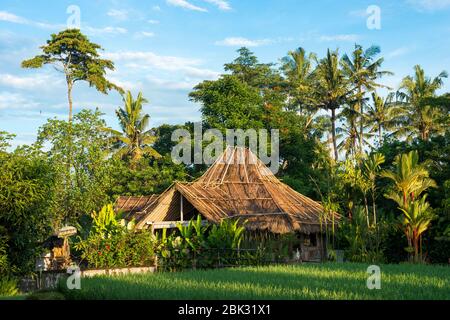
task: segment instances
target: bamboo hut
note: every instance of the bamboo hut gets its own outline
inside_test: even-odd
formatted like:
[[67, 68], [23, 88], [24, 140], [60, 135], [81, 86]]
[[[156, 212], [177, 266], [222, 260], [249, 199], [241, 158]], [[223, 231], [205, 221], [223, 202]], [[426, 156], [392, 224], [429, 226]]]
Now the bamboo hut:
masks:
[[[326, 223], [322, 218], [324, 210], [321, 204], [297, 192], [279, 180], [274, 175], [249, 149], [240, 147], [228, 147], [225, 151], [207, 171], [203, 176], [191, 183], [176, 182], [172, 186], [159, 196], [154, 196], [143, 206], [129, 215], [134, 217], [138, 229], [148, 228], [152, 229], [173, 228], [179, 223], [185, 223], [198, 215], [202, 216], [207, 223], [219, 223], [224, 219], [237, 219], [248, 221], [245, 225], [249, 231], [265, 232], [273, 234], [297, 234], [303, 260], [320, 260], [325, 256], [326, 246], [323, 240], [322, 231]], [[335, 214], [336, 219], [340, 218]]]

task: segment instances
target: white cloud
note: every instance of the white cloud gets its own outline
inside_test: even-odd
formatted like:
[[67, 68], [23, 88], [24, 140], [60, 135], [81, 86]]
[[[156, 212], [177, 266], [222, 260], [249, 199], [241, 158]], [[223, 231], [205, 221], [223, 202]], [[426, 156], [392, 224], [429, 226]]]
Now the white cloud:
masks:
[[99, 28], [88, 26], [82, 26], [82, 30], [86, 32], [87, 34], [92, 35], [103, 35], [108, 34], [112, 35], [117, 34], [125, 34], [129, 31], [127, 29], [120, 27], [114, 27], [110, 26], [101, 28]]
[[161, 10], [160, 6], [156, 5], [152, 7], [153, 12], [154, 11], [159, 11], [157, 12], [161, 11]]
[[198, 81], [194, 81], [187, 79], [179, 81], [165, 80], [151, 76], [147, 76], [147, 80], [154, 85], [161, 88], [171, 90], [190, 90], [198, 84]]
[[[190, 90], [202, 80], [213, 80], [219, 77], [221, 73], [201, 67], [203, 61], [196, 59], [172, 56], [163, 56], [150, 52], [142, 52], [126, 51], [124, 52], [103, 53], [104, 58], [115, 60], [117, 67], [117, 73], [113, 73], [111, 79], [116, 79], [120, 80], [124, 77], [129, 77], [136, 78], [137, 74], [141, 75], [139, 79], [144, 78], [153, 85], [150, 87], [156, 87], [165, 90]], [[133, 88], [133, 83], [125, 83], [125, 87]]]
[[27, 24], [29, 21], [26, 19], [22, 17], [20, 17], [14, 14], [4, 11], [0, 11], [0, 21], [4, 21], [13, 23], [22, 24]]
[[136, 38], [148, 38], [153, 37], [156, 35], [152, 32], [143, 31], [139, 32], [138, 32], [135, 34]]
[[183, 8], [189, 10], [197, 11], [202, 12], [207, 12], [207, 9], [197, 6], [185, 0], [166, 0], [167, 4], [174, 6]]
[[174, 71], [182, 69], [185, 70], [186, 67], [190, 67], [197, 66], [201, 63], [199, 59], [192, 59], [173, 56], [161, 56], [156, 54], [152, 52], [136, 51], [123, 51], [121, 52], [111, 52], [102, 54], [107, 58], [116, 61], [131, 61], [127, 65], [127, 67], [131, 67], [142, 68], [149, 67], [158, 69], [163, 70]]
[[42, 22], [38, 22], [27, 19], [23, 17], [18, 16], [12, 13], [5, 11], [0, 11], [0, 21], [2, 21], [19, 24], [28, 25], [37, 27], [45, 29], [62, 29], [66, 27], [65, 25], [61, 24], [51, 24]]
[[[19, 24], [27, 25], [44, 29], [57, 30], [63, 30], [67, 28], [67, 25], [63, 24], [51, 24], [43, 22], [39, 22], [30, 20], [5, 11], [0, 11], [0, 21], [4, 21]], [[119, 34], [127, 34], [127, 29], [120, 27], [114, 27], [110, 26], [101, 28], [92, 27], [83, 25], [81, 29], [89, 35]]]
[[237, 47], [235, 46], [255, 47], [259, 46], [266, 45], [273, 43], [273, 40], [269, 39], [265, 39], [253, 40], [241, 37], [228, 37], [223, 40], [215, 42], [216, 45], [225, 46], [232, 46]]
[[124, 10], [112, 9], [107, 12], [107, 15], [114, 18], [118, 20], [127, 20], [128, 18], [128, 11]]
[[322, 41], [326, 42], [337, 41], [347, 41], [354, 42], [358, 40], [359, 38], [359, 36], [355, 34], [339, 34], [337, 35], [323, 35], [319, 37], [319, 40]]
[[386, 54], [386, 58], [389, 59], [397, 57], [402, 56], [410, 52], [411, 51], [410, 48], [406, 47], [400, 47]]
[[12, 109], [10, 110], [19, 109], [25, 109], [34, 108], [39, 106], [39, 103], [34, 102], [24, 96], [20, 94], [8, 92], [3, 91], [5, 92], [0, 92], [0, 110], [3, 109]]
[[204, 0], [205, 2], [210, 3], [217, 6], [220, 10], [227, 11], [231, 10], [232, 9], [231, 6], [228, 1], [222, 0]]
[[0, 85], [10, 87], [17, 89], [36, 89], [49, 88], [49, 84], [54, 85], [62, 85], [62, 80], [54, 78], [55, 77], [45, 74], [39, 74], [32, 76], [21, 77], [19, 76], [8, 74], [0, 74]]
[[132, 91], [141, 90], [143, 89], [143, 85], [142, 82], [134, 82], [126, 80], [123, 80], [118, 77], [114, 76], [108, 76], [108, 80], [117, 85], [123, 89]]
[[407, 4], [408, 3], [413, 6], [418, 10], [433, 11], [446, 9], [450, 7], [450, 0], [407, 0]]
[[206, 69], [197, 68], [193, 67], [186, 67], [185, 70], [185, 74], [189, 77], [205, 80], [214, 80], [219, 78], [220, 74], [219, 72], [214, 71]]
[[155, 25], [160, 23], [159, 20], [148, 20], [148, 23], [151, 24]]

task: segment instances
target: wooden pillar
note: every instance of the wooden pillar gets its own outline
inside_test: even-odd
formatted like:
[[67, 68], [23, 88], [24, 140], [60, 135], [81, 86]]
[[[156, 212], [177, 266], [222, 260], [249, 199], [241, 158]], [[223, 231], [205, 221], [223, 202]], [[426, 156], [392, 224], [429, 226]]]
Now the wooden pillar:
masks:
[[183, 222], [184, 220], [183, 202], [183, 196], [180, 192], [180, 221]]
[[155, 235], [154, 223], [153, 225], [153, 222], [150, 226], [150, 231], [152, 235]]

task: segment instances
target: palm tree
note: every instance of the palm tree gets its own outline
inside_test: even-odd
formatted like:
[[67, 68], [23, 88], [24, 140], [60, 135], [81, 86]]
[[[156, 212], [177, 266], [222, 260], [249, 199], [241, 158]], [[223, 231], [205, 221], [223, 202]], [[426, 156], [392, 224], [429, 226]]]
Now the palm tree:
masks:
[[336, 124], [337, 116], [336, 111], [347, 102], [351, 93], [348, 87], [348, 83], [346, 80], [342, 70], [340, 67], [338, 51], [331, 51], [328, 49], [326, 57], [318, 61], [316, 69], [314, 73], [315, 77], [315, 88], [314, 93], [316, 102], [318, 107], [331, 112], [331, 129], [334, 157], [337, 162], [338, 156], [338, 152], [336, 138]]
[[312, 100], [313, 80], [313, 75], [314, 67], [313, 63], [316, 59], [316, 55], [313, 53], [306, 54], [305, 49], [301, 47], [294, 51], [290, 51], [287, 56], [282, 59], [282, 69], [287, 79], [290, 94], [291, 104], [295, 105], [300, 113], [304, 113], [306, 111], [310, 117], [312, 119], [317, 110], [317, 109], [310, 107], [314, 104]]
[[412, 202], [408, 209], [400, 208], [403, 214], [402, 224], [404, 225], [405, 229], [405, 234], [408, 240], [409, 247], [414, 247], [414, 262], [419, 262], [421, 259], [421, 255], [419, 255], [420, 240], [422, 235], [428, 228], [434, 218], [434, 214], [429, 210], [430, 206], [428, 202], [426, 202], [427, 195], [425, 195], [419, 199]]
[[377, 79], [385, 75], [392, 75], [392, 73], [388, 71], [378, 71], [384, 60], [383, 58], [375, 59], [375, 58], [380, 52], [380, 48], [377, 46], [372, 46], [365, 50], [363, 50], [362, 46], [356, 44], [351, 59], [346, 53], [342, 59], [342, 65], [345, 74], [353, 85], [356, 92], [356, 102], [354, 105], [355, 111], [359, 113], [359, 142], [360, 152], [363, 152], [364, 139], [363, 141], [365, 123], [364, 110], [365, 91], [371, 91], [378, 87], [382, 87], [382, 85], [376, 83]]
[[426, 102], [431, 98], [436, 97], [436, 91], [443, 86], [443, 79], [448, 77], [447, 72], [443, 71], [433, 79], [426, 77], [424, 70], [419, 64], [414, 67], [415, 72], [414, 77], [408, 76], [403, 79], [397, 94], [398, 100], [406, 107], [407, 112], [403, 119], [401, 128], [397, 132], [401, 135], [406, 135], [409, 139], [416, 135], [426, 142], [431, 134], [445, 131], [445, 125], [442, 124], [443, 113], [438, 106], [430, 105]]
[[[354, 124], [353, 118], [349, 118], [345, 117], [346, 119], [346, 123], [341, 124], [341, 126], [336, 129], [337, 135], [337, 139], [342, 139], [338, 146], [338, 150], [344, 150], [346, 157], [350, 155], [357, 156], [358, 152], [357, 144], [360, 140], [360, 133], [357, 128]], [[370, 138], [374, 135], [369, 132], [364, 132], [362, 137], [364, 144], [369, 145], [371, 148]], [[339, 114], [343, 117], [350, 108], [345, 109]]]
[[380, 147], [382, 145], [384, 132], [396, 128], [399, 118], [404, 113], [404, 109], [399, 106], [395, 104], [394, 99], [395, 93], [390, 93], [384, 99], [375, 92], [372, 92], [372, 104], [370, 105], [366, 116], [368, 124], [372, 127], [370, 131], [372, 133], [378, 132], [378, 143]]
[[130, 91], [129, 90], [123, 98], [124, 104], [124, 108], [119, 108], [116, 112], [122, 132], [108, 128], [104, 129], [112, 134], [112, 138], [114, 142], [114, 149], [116, 149], [116, 156], [122, 157], [130, 157], [132, 166], [133, 166], [141, 159], [143, 155], [149, 155], [157, 158], [161, 157], [157, 151], [150, 146], [155, 142], [156, 138], [153, 134], [152, 130], [146, 130], [149, 124], [150, 116], [142, 113], [143, 104], [149, 102], [143, 97], [142, 93], [139, 93], [135, 101]]
[[394, 162], [395, 166], [395, 171], [383, 171], [380, 176], [391, 179], [394, 183], [393, 190], [386, 194], [385, 197], [396, 201], [399, 206], [407, 210], [410, 203], [414, 201], [422, 192], [431, 187], [436, 187], [435, 181], [429, 177], [429, 173], [423, 164], [419, 164], [419, 156], [417, 151], [412, 151], [406, 154], [397, 155]]
[[376, 178], [378, 177], [381, 167], [380, 167], [385, 161], [384, 155], [376, 153], [367, 158], [363, 163], [363, 175], [369, 185], [369, 189], [371, 193], [372, 201], [373, 225], [377, 225], [376, 204], [375, 202], [376, 198]]

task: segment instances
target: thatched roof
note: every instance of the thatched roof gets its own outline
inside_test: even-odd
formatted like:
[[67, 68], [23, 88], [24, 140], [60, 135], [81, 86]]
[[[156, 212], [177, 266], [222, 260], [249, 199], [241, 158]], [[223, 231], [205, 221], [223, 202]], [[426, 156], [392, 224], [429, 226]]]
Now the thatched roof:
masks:
[[160, 196], [158, 195], [152, 195], [148, 196], [119, 196], [114, 205], [115, 212], [119, 212], [123, 214], [125, 219], [129, 220], [132, 218], [138, 220], [139, 216], [139, 213], [144, 213], [146, 209], [148, 209], [151, 204]]
[[294, 231], [301, 231], [307, 233], [321, 231], [321, 217], [324, 211], [323, 207], [317, 202], [297, 192], [277, 179], [269, 169], [247, 148], [234, 147], [228, 147], [221, 157], [212, 165], [202, 177], [191, 183], [176, 183], [159, 197], [152, 205], [141, 213], [141, 218], [136, 227], [145, 228], [149, 222], [176, 221], [180, 219], [181, 207], [181, 197], [183, 197], [183, 213], [185, 218], [200, 214], [210, 222], [217, 223], [224, 219], [240, 219], [248, 221], [246, 228], [253, 230], [267, 230], [274, 233], [286, 233]]

